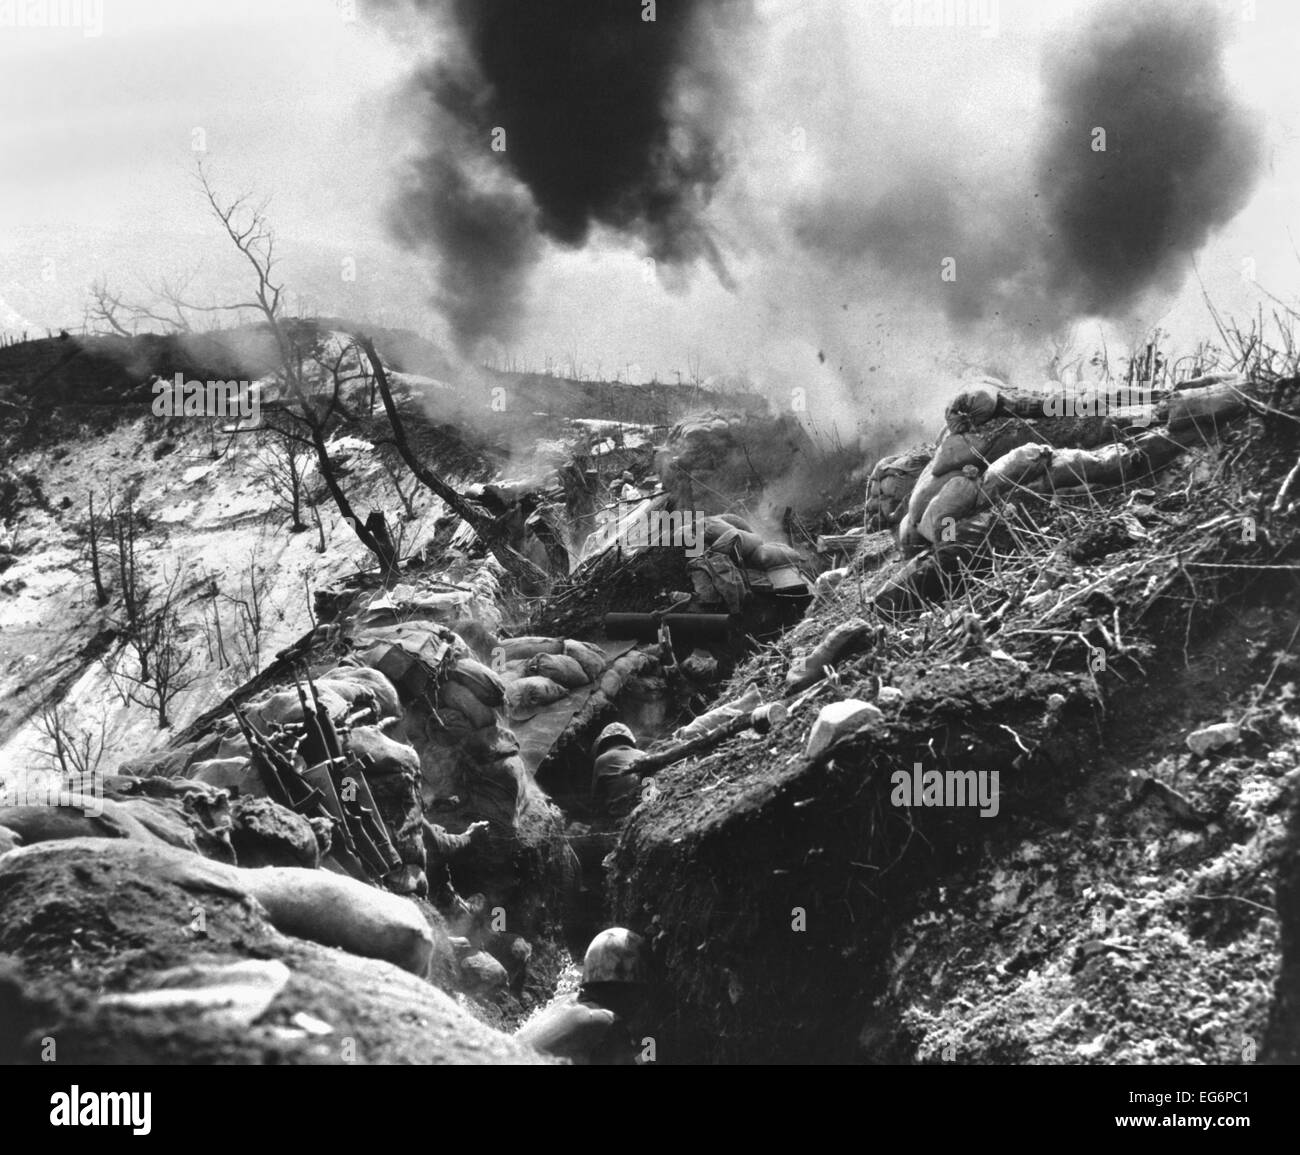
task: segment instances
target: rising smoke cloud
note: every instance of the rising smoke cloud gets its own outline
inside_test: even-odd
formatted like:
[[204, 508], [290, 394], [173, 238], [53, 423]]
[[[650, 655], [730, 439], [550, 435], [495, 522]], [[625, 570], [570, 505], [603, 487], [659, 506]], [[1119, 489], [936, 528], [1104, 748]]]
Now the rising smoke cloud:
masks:
[[[463, 353], [491, 335], [535, 359], [580, 345], [582, 358], [619, 366], [635, 360], [666, 374], [696, 353], [704, 374], [742, 375], [787, 410], [797, 393], [808, 425], [869, 432], [873, 452], [905, 445], [941, 407], [959, 374], [987, 372], [1036, 385], [1049, 370], [1050, 348], [1084, 317], [1105, 317], [1122, 345], [1155, 322], [1200, 246], [1247, 202], [1260, 170], [1260, 138], [1226, 78], [1222, 59], [1232, 31], [1210, 0], [1079, 3], [1068, 19], [1040, 12], [1039, 0], [1001, 0], [999, 32], [894, 20], [902, 5], [885, 0], [660, 0], [655, 27], [640, 22], [640, 0], [518, 3], [423, 0], [415, 21], [438, 34], [408, 93], [417, 99], [416, 146], [392, 215], [401, 236], [437, 270], [437, 304]], [[704, 263], [723, 275], [698, 277], [678, 296], [658, 286]], [[630, 254], [654, 256], [659, 280], [647, 282]], [[507, 129], [505, 153], [489, 150], [491, 128]], [[1106, 129], [1105, 152], [1093, 150], [1095, 127]], [[944, 258], [955, 261], [956, 279], [941, 279]]]
[[670, 272], [705, 262], [726, 283], [726, 266], [706, 219], [706, 208], [726, 166], [714, 133], [725, 98], [726, 72], [709, 56], [712, 28], [743, 17], [748, 1], [660, 0], [651, 5], [635, 0], [426, 0], [413, 10], [441, 33], [440, 51], [412, 81], [422, 124], [420, 149], [408, 166], [390, 217], [400, 240], [437, 258], [437, 303], [459, 348], [468, 353], [483, 337], [509, 338], [523, 318], [529, 273], [544, 251], [544, 238], [573, 249], [587, 244], [595, 228], [605, 227]]
[[[802, 248], [841, 268], [867, 260], [898, 289], [932, 300], [958, 325], [992, 322], [1011, 331], [1051, 332], [1077, 317], [1124, 318], [1151, 290], [1175, 290], [1190, 271], [1190, 257], [1246, 204], [1260, 171], [1262, 152], [1258, 131], [1227, 85], [1223, 61], [1227, 25], [1217, 5], [1202, 0], [1113, 0], [1095, 9], [1078, 32], [1046, 49], [1041, 66], [1043, 117], [1029, 154], [996, 170], [974, 155], [988, 131], [978, 124], [968, 126], [966, 141], [950, 137], [944, 150], [894, 158], [900, 175], [882, 186], [878, 178], [834, 182], [835, 192], [819, 191], [792, 205], [787, 217], [792, 236]], [[951, 260], [955, 277], [940, 282], [941, 261]]]
[[[1261, 169], [1262, 149], [1258, 130], [1228, 89], [1223, 62], [1226, 21], [1221, 9], [1210, 4], [1166, 1], [1139, 5], [1114, 2], [1095, 14], [1081, 42], [1050, 52], [1044, 74], [1051, 76], [1049, 116], [1056, 124], [1040, 156], [1038, 180], [1044, 190], [1050, 234], [1043, 247], [1049, 274], [1046, 288], [1077, 314], [1122, 315], [1150, 288], [1175, 289], [1189, 271], [1189, 258], [1245, 205]], [[1084, 146], [1085, 134], [1105, 130], [1105, 152]]]

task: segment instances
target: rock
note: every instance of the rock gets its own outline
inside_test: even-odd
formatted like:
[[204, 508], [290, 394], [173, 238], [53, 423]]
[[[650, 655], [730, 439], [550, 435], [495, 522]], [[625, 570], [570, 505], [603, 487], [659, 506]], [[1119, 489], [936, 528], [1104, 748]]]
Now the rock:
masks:
[[1215, 750], [1236, 744], [1240, 737], [1239, 727], [1231, 723], [1219, 723], [1193, 732], [1186, 737], [1186, 745], [1193, 754], [1202, 757]]
[[266, 798], [242, 797], [233, 802], [231, 841], [235, 851], [237, 864], [243, 867], [287, 866], [318, 867], [320, 862], [320, 849], [315, 830], [306, 818]]
[[466, 991], [472, 994], [483, 996], [490, 996], [505, 990], [509, 984], [509, 977], [506, 969], [499, 961], [486, 951], [476, 951], [460, 960], [461, 975]]
[[702, 684], [711, 684], [717, 680], [718, 672], [718, 664], [715, 658], [707, 651], [696, 647], [680, 664], [683, 673], [693, 681]]
[[503, 932], [494, 936], [488, 945], [489, 952], [502, 964], [506, 971], [512, 986], [521, 984], [532, 956], [532, 946], [522, 935]]
[[905, 696], [904, 692], [897, 687], [889, 686], [882, 686], [879, 690], [876, 696], [876, 702], [882, 705], [895, 705], [904, 700]]
[[883, 712], [876, 706], [856, 699], [847, 699], [824, 706], [811, 730], [804, 755], [810, 759], [817, 757], [839, 739], [864, 727], [878, 724], [884, 720]]
[[148, 989], [125, 994], [106, 995], [100, 1000], [101, 1005], [145, 1012], [194, 1011], [220, 1025], [248, 1027], [263, 1014], [289, 981], [292, 972], [279, 960], [247, 960], [222, 966], [194, 966], [175, 968], [150, 976]]

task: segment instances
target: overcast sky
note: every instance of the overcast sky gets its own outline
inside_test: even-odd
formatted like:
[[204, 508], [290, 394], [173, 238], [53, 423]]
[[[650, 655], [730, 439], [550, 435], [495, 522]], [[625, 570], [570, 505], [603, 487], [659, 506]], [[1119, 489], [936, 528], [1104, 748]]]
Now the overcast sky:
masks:
[[[354, 310], [436, 334], [441, 322], [428, 307], [428, 269], [387, 240], [382, 217], [397, 159], [410, 144], [409, 122], [395, 95], [417, 62], [416, 44], [331, 0], [103, 0], [102, 6], [68, 2], [83, 27], [0, 27], [0, 220], [0, 326], [79, 324], [86, 281], [104, 273], [126, 286], [195, 269], [213, 285], [235, 275], [193, 189], [193, 160], [201, 154], [221, 189], [267, 195], [291, 281], [322, 308]], [[619, 238], [598, 234], [582, 252], [552, 250], [534, 276], [527, 316], [509, 352], [536, 367], [575, 360], [591, 371], [665, 375], [696, 365], [705, 373], [744, 372], [782, 387], [808, 373], [866, 383], [930, 373], [919, 350], [1006, 345], [1004, 339], [954, 332], [926, 303], [905, 303], [868, 277], [854, 293], [837, 283], [835, 319], [817, 265], [794, 265], [773, 239], [783, 205], [836, 170], [818, 166], [827, 144], [887, 172], [923, 148], [961, 139], [953, 175], [978, 202], [979, 175], [1013, 168], [1040, 112], [1042, 53], [1087, 5], [1020, 1], [958, 6], [992, 18], [982, 27], [900, 28], [897, 4], [850, 0], [757, 0], [760, 21], [737, 79], [737, 124], [753, 151], [716, 192], [716, 228], [736, 287], [727, 290], [704, 268], [666, 287]], [[1197, 262], [1223, 308], [1251, 312], [1262, 296], [1240, 273], [1248, 260], [1262, 284], [1291, 299], [1300, 287], [1296, 195], [1300, 180], [1300, 6], [1282, 0], [1230, 4], [1235, 32], [1227, 57], [1232, 82], [1258, 115], [1268, 151], [1266, 169], [1246, 208], [1201, 251]], [[1208, 328], [1194, 281], [1130, 318], [1127, 331], [1162, 323], [1187, 342]], [[359, 287], [332, 277], [335, 262], [350, 254], [358, 263]], [[810, 147], [796, 154], [787, 145], [791, 129], [803, 128]]]

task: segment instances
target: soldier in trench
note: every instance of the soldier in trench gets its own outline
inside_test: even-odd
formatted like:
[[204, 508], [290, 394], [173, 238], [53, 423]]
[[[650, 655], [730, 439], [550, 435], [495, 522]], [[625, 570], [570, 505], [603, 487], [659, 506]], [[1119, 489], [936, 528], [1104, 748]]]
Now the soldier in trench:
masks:
[[622, 723], [612, 723], [602, 730], [593, 746], [592, 753], [593, 765], [592, 788], [593, 803], [598, 812], [614, 821], [627, 816], [640, 800], [641, 776], [635, 769], [637, 763], [646, 758], [646, 752], [637, 748], [637, 740], [630, 728]]

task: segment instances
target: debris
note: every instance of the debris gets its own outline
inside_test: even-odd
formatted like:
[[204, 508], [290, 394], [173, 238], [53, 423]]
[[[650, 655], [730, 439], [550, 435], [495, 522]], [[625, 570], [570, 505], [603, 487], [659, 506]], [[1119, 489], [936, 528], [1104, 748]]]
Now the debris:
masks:
[[192, 1010], [223, 1026], [248, 1027], [267, 1010], [292, 977], [289, 968], [279, 960], [247, 960], [220, 966], [197, 965], [170, 969], [149, 976], [147, 989], [130, 993], [105, 995], [99, 1000], [102, 1006], [145, 1012], [172, 1012], [178, 1010]]
[[874, 635], [873, 628], [860, 618], [853, 618], [832, 630], [821, 643], [805, 656], [796, 658], [786, 675], [785, 686], [787, 694], [796, 693], [818, 681], [825, 675], [827, 667], [841, 658], [857, 652], [863, 648]]
[[333, 1033], [333, 1027], [328, 1023], [305, 1012], [299, 1011], [292, 1015], [289, 1020], [292, 1025], [312, 1036], [323, 1036]]
[[459, 960], [460, 972], [467, 992], [480, 997], [491, 996], [503, 991], [509, 986], [509, 978], [506, 968], [488, 952], [479, 950], [469, 954]]
[[1232, 723], [1220, 723], [1194, 731], [1186, 737], [1186, 745], [1193, 754], [1202, 757], [1215, 750], [1236, 744], [1240, 737], [1239, 727]]
[[814, 759], [843, 737], [856, 732], [866, 727], [880, 724], [884, 719], [883, 713], [877, 706], [855, 699], [849, 699], [829, 704], [822, 708], [810, 732], [804, 753], [806, 758]]

